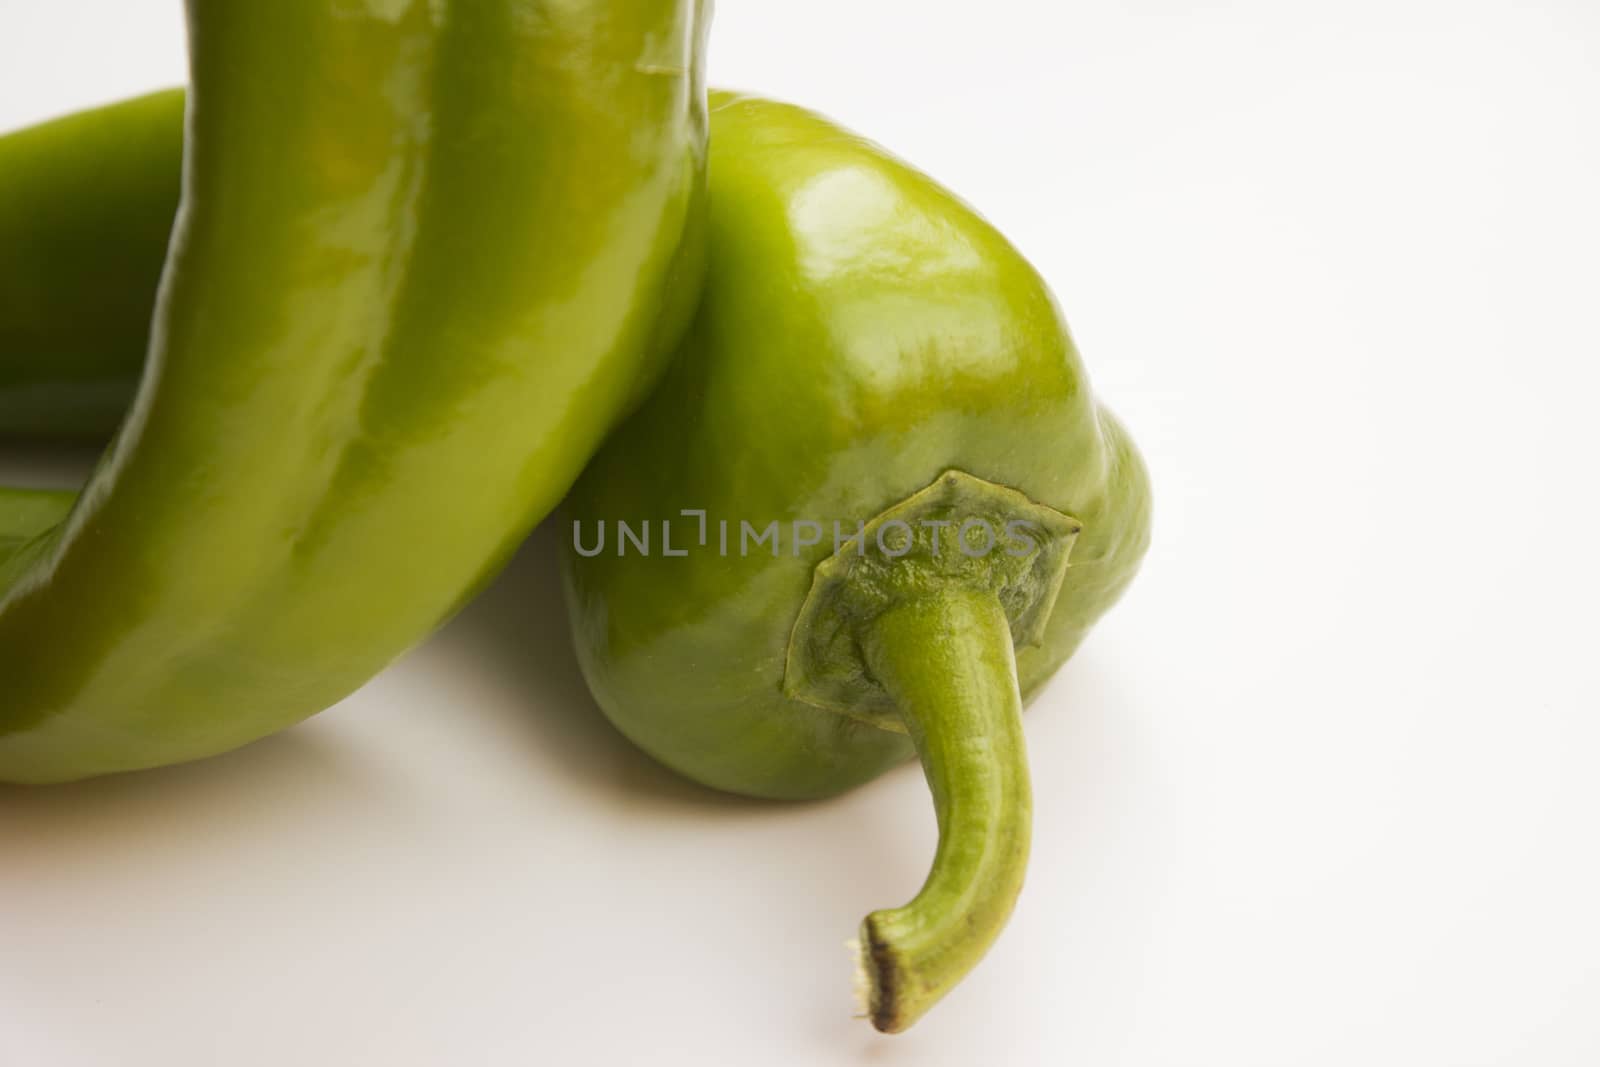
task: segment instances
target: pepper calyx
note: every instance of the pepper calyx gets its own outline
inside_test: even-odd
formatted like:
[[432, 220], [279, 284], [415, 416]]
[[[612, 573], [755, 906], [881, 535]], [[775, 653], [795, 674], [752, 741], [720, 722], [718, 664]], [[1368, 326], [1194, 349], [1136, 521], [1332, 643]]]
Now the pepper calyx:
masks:
[[927, 486], [868, 521], [860, 534], [819, 564], [789, 640], [782, 691], [790, 698], [838, 712], [883, 729], [901, 733], [907, 732], [894, 700], [866, 666], [859, 635], [886, 610], [935, 590], [957, 588], [994, 593], [1004, 608], [1016, 649], [1041, 644], [1082, 522], [1017, 490], [950, 468]]

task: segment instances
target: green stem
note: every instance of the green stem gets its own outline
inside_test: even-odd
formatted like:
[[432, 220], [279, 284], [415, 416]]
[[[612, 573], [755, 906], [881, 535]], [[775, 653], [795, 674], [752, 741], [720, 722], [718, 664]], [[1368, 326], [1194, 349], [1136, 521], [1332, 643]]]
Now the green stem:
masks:
[[898, 1032], [910, 1026], [977, 964], [1007, 921], [1023, 882], [1031, 832], [1031, 798], [1011, 629], [999, 599], [990, 591], [944, 586], [906, 601], [877, 617], [861, 635], [867, 666], [895, 702], [920, 757], [934, 799], [940, 836], [931, 872], [917, 896], [904, 907], [873, 912], [864, 921], [861, 933], [861, 959], [872, 1022], [882, 1032]]

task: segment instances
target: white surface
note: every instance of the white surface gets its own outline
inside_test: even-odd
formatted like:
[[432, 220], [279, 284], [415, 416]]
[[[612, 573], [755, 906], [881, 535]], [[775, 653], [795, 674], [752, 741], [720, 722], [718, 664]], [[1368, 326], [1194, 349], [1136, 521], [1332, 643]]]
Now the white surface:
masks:
[[[714, 80], [804, 100], [891, 145], [988, 211], [1055, 283], [1101, 392], [1134, 428], [1156, 476], [1159, 527], [1146, 573], [1029, 716], [1038, 828], [1030, 881], [1010, 930], [977, 973], [911, 1034], [884, 1040], [851, 1018], [845, 940], [864, 911], [911, 895], [932, 852], [932, 818], [918, 771], [908, 767], [836, 803], [790, 808], [726, 800], [676, 780], [625, 746], [588, 705], [565, 645], [548, 544], [537, 547], [454, 626], [342, 706], [283, 736], [199, 767], [43, 791], [0, 790], [0, 1065], [474, 1064], [989, 1065], [1588, 1067], [1600, 1062], [1600, 624], [1597, 391], [1600, 348], [1600, 10], [1589, 0], [1122, 3], [721, 0]], [[177, 80], [183, 72], [177, 0], [0, 0], [0, 127]], [[51, 476], [13, 456], [0, 475]]]

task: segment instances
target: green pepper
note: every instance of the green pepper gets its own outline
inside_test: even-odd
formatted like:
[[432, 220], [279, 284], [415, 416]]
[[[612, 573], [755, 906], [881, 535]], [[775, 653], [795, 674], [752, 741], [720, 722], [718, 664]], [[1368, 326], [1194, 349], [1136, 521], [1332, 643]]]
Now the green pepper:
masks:
[[751, 97], [712, 93], [709, 274], [700, 310], [674, 365], [650, 400], [599, 451], [567, 500], [573, 533], [564, 568], [577, 650], [595, 699], [624, 734], [668, 766], [712, 787], [767, 798], [815, 798], [851, 789], [916, 753], [932, 791], [941, 836], [928, 881], [907, 906], [870, 913], [860, 931], [859, 961], [872, 1022], [885, 1032], [907, 1028], [977, 962], [1005, 923], [1022, 883], [1030, 836], [1030, 787], [1019, 712], [1129, 583], [1149, 542], [1150, 500], [1146, 469], [1121, 425], [1095, 400], [1052, 294], [1006, 239], [950, 193], [868, 142], [800, 108]]
[[[452, 613], [560, 498], [609, 428], [648, 391], [692, 309], [703, 259], [704, 98], [701, 59], [708, 6], [695, 0], [420, 0], [372, 5], [316, 0], [189, 0], [191, 72], [180, 210], [160, 284], [144, 377], [124, 424], [81, 495], [0, 489], [0, 780], [42, 784], [217, 754], [293, 723], [345, 697]], [[53, 353], [39, 348], [0, 355], [4, 388], [32, 381], [40, 409], [82, 429], [99, 402], [50, 389], [33, 370]], [[36, 182], [74, 161], [69, 130], [60, 126], [0, 151], [7, 166], [37, 150]], [[130, 150], [143, 159], [131, 195], [166, 195], [158, 154], [173, 144], [169, 130]], [[60, 265], [97, 281], [96, 248], [69, 225]], [[160, 207], [153, 199], [130, 227], [129, 264], [139, 260]], [[106, 366], [62, 365], [59, 380], [101, 386]], [[8, 346], [39, 335], [9, 322], [0, 331]], [[62, 351], [98, 339], [88, 325]], [[174, 98], [154, 99], [152, 129]], [[0, 283], [28, 273], [10, 261]]]

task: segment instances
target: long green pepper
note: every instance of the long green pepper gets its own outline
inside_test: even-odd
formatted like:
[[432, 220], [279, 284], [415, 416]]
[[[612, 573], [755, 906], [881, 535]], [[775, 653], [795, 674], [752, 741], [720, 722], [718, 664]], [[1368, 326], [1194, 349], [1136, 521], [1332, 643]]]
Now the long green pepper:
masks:
[[[0, 489], [0, 781], [43, 783], [166, 764], [222, 752], [292, 724], [349, 694], [453, 612], [560, 498], [613, 422], [647, 392], [692, 307], [701, 268], [705, 109], [702, 61], [707, 5], [689, 0], [425, 0], [380, 4], [308, 0], [189, 0], [191, 75], [180, 210], [161, 281], [142, 384], [114, 442], [81, 495]], [[85, 121], [89, 141], [126, 139], [134, 176], [110, 201], [155, 197], [106, 236], [132, 243], [99, 265], [104, 242], [77, 239], [56, 247], [60, 262], [0, 260], [7, 323], [0, 330], [0, 408], [20, 430], [62, 413], [62, 429], [87, 430], [115, 398], [114, 377], [87, 357], [50, 361], [94, 347], [132, 315], [51, 334], [36, 321], [79, 287], [50, 288], [80, 268], [86, 288], [147, 262], [173, 136], [118, 129], [176, 105], [162, 98]], [[37, 203], [57, 176], [84, 184], [71, 126], [41, 130], [0, 150], [6, 197]], [[135, 346], [110, 343], [103, 359], [125, 359]], [[118, 301], [148, 294], [140, 279]]]

